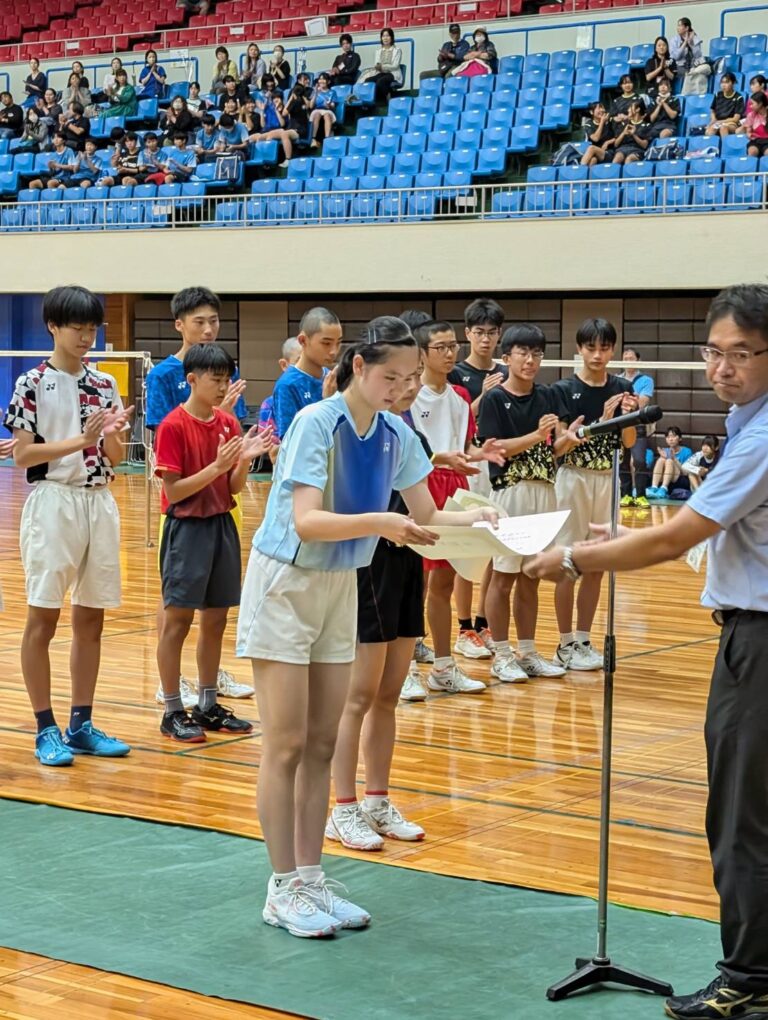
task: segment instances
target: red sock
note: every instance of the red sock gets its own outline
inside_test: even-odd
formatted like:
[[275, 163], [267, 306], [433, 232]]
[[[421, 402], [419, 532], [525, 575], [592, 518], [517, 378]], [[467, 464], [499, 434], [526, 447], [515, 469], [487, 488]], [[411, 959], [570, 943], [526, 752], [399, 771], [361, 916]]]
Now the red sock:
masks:
[[388, 790], [371, 790], [373, 791], [365, 790], [365, 797], [381, 797], [388, 798]]
[[347, 798], [340, 798], [336, 797], [336, 803], [339, 805], [345, 805], [357, 803], [357, 797]]

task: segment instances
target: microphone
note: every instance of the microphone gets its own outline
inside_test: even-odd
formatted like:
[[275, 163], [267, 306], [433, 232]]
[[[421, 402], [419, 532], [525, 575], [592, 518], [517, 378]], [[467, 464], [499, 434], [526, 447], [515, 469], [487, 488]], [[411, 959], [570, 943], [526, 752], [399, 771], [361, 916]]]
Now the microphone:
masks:
[[576, 434], [581, 439], [590, 439], [597, 436], [658, 421], [662, 416], [662, 409], [657, 405], [649, 405], [642, 409], [604, 421], [598, 421], [588, 425], [579, 427]]

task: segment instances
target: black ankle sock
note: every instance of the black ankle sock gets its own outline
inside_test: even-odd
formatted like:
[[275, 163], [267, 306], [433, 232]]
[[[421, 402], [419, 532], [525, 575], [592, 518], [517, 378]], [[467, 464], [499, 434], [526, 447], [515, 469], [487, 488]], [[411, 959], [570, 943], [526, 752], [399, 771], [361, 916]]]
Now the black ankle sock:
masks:
[[81, 728], [83, 724], [90, 721], [92, 717], [92, 705], [86, 706], [72, 706], [71, 711], [69, 727], [70, 731], [73, 732]]
[[488, 621], [484, 616], [476, 615], [474, 629], [478, 632], [484, 629], [488, 629]]
[[460, 630], [472, 630], [472, 621], [470, 617], [465, 619], [459, 618], [458, 622]]
[[36, 712], [35, 716], [37, 723], [37, 732], [39, 733], [48, 727], [57, 725], [51, 707], [40, 712]]

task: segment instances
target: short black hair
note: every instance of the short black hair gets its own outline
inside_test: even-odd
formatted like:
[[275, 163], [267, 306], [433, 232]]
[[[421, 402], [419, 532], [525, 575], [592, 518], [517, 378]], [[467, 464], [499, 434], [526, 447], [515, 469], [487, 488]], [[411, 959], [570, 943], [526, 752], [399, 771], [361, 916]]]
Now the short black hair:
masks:
[[425, 312], [413, 309], [407, 309], [399, 313], [399, 318], [407, 324], [412, 331], [423, 325], [427, 322], [432, 321], [432, 316]]
[[227, 48], [223, 45], [219, 45], [215, 50], [215, 56], [217, 56], [221, 53], [224, 53], [229, 58], [229, 52]]
[[0, 93], [0, 99], [1, 99], [7, 96], [8, 97], [12, 100], [13, 99], [12, 95], [9, 91], [5, 90], [1, 92]]
[[530, 323], [521, 323], [510, 326], [505, 330], [501, 340], [501, 354], [509, 354], [514, 346], [544, 351], [546, 347], [546, 337], [540, 327]]
[[682, 441], [682, 432], [680, 428], [673, 425], [666, 428], [665, 432], [665, 436], [671, 433], [677, 436]]
[[430, 341], [435, 334], [448, 331], [454, 332], [453, 326], [447, 320], [431, 320], [419, 326], [414, 332], [415, 338], [420, 349], [424, 349], [428, 348]]
[[631, 84], [634, 84], [631, 74], [624, 74], [620, 76], [619, 85], [623, 85], [626, 80]]
[[725, 71], [720, 78], [720, 83], [726, 79], [735, 85], [736, 80], [734, 74], [729, 71]]
[[225, 85], [231, 82], [231, 83], [236, 84], [235, 81], [234, 77], [230, 75], [228, 75], [224, 77], [223, 82]]
[[687, 17], [682, 17], [678, 19], [678, 23], [683, 25], [685, 28], [690, 29], [692, 28], [692, 24], [691, 20]]
[[139, 141], [139, 137], [137, 133], [132, 131], [130, 131], [125, 133], [124, 138], [125, 141]]
[[712, 301], [706, 320], [706, 325], [708, 332], [716, 322], [726, 318], [731, 318], [739, 328], [745, 331], [759, 333], [763, 341], [768, 343], [768, 286], [761, 284], [747, 284], [728, 287], [721, 291]]
[[63, 130], [55, 130], [53, 137], [55, 141], [59, 137], [65, 144], [68, 138]]
[[759, 73], [752, 76], [749, 81], [750, 86], [754, 82], [758, 82], [759, 85], [764, 89], [768, 82], [768, 80], [763, 74]]
[[502, 326], [504, 319], [504, 311], [496, 301], [486, 298], [480, 298], [473, 301], [465, 308], [464, 315], [465, 326], [469, 327], [478, 326], [489, 323], [498, 328]]
[[703, 437], [702, 442], [702, 446], [709, 445], [713, 450], [718, 451], [720, 445], [718, 437], [710, 434]]
[[171, 313], [175, 321], [181, 319], [204, 306], [210, 306], [220, 313], [221, 303], [217, 295], [207, 288], [199, 286], [185, 288], [174, 295], [171, 301]]
[[192, 346], [185, 356], [183, 362], [183, 369], [185, 376], [191, 373], [198, 374], [210, 373], [216, 375], [226, 374], [230, 378], [235, 372], [236, 368], [234, 360], [222, 346], [214, 343], [203, 343]]
[[187, 132], [183, 131], [175, 131], [172, 137], [173, 141], [180, 140], [184, 141], [186, 145], [188, 141], [188, 136]]
[[340, 325], [340, 321], [336, 313], [322, 306], [317, 306], [308, 310], [302, 315], [299, 326], [299, 333], [307, 336], [311, 336], [321, 331], [324, 326], [328, 325], [335, 326]]
[[84, 108], [80, 102], [73, 101], [70, 105], [72, 112], [79, 116], [84, 113]]
[[208, 113], [204, 113], [201, 119], [201, 123], [205, 126], [210, 126], [216, 124], [216, 118], [212, 114]]
[[158, 135], [153, 132], [147, 132], [144, 136], [144, 145], [150, 140], [158, 141]]
[[625, 345], [623, 349], [623, 354], [629, 353], [634, 354], [638, 361], [642, 360], [642, 356], [638, 349], [630, 346]]
[[199, 89], [201, 88], [200, 83], [197, 81], [191, 81], [189, 84], [189, 88], [196, 87]]
[[353, 37], [348, 33], [343, 33], [340, 35], [339, 42], [340, 44], [346, 41], [351, 45], [353, 45]]
[[231, 114], [223, 113], [219, 119], [219, 126], [225, 129], [228, 129], [234, 126], [235, 121]]
[[615, 347], [617, 340], [616, 330], [612, 323], [602, 318], [589, 318], [580, 325], [576, 335], [576, 343], [579, 348], [587, 344], [596, 343], [602, 346]]
[[104, 321], [103, 307], [98, 297], [89, 290], [77, 285], [55, 287], [43, 297], [42, 314], [43, 321], [46, 326], [51, 325], [61, 328], [72, 324], [101, 326]]

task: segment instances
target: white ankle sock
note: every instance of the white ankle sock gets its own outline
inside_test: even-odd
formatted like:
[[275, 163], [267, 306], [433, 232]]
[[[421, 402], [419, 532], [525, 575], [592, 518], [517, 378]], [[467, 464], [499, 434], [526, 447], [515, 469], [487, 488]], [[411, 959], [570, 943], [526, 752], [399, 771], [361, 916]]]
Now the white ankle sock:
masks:
[[535, 640], [518, 640], [518, 651], [520, 656], [522, 657], [535, 652]]
[[269, 880], [269, 891], [273, 893], [285, 888], [291, 881], [299, 876], [299, 871], [295, 870], [288, 873], [273, 873]]
[[568, 633], [560, 633], [560, 647], [564, 647], [571, 644], [575, 641], [574, 633], [572, 631]]
[[578, 631], [578, 630], [574, 632], [574, 637], [577, 642], [582, 644], [586, 644], [590, 643], [590, 631]]
[[387, 795], [375, 794], [372, 795], [366, 794], [363, 800], [362, 805], [363, 809], [374, 810], [380, 807], [383, 801], [387, 800]]
[[310, 884], [324, 878], [324, 872], [321, 864], [310, 866], [298, 866], [297, 870], [299, 876], [304, 883]]
[[433, 666], [433, 670], [436, 672], [444, 671], [451, 667], [454, 663], [453, 656], [449, 656], [442, 657], [436, 657]]
[[495, 641], [496, 652], [498, 657], [508, 656], [511, 652], [511, 646], [509, 640], [504, 641]]

